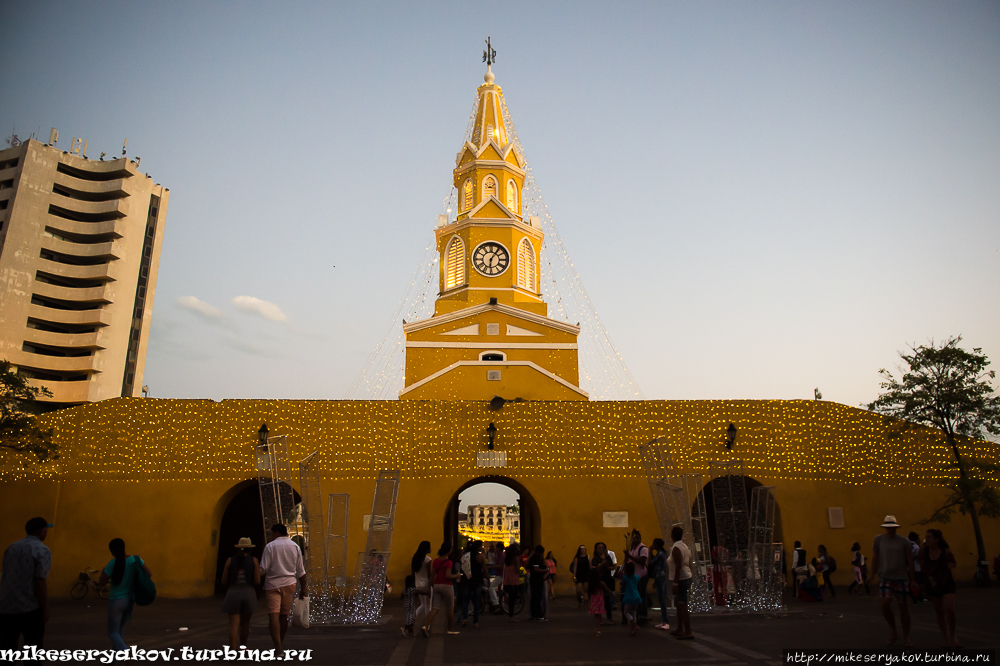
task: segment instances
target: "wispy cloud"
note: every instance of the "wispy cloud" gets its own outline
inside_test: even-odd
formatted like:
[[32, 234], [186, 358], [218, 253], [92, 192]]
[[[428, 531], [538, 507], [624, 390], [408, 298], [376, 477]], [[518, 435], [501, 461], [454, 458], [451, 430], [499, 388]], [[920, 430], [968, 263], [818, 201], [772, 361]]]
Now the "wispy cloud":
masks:
[[238, 296], [233, 299], [233, 303], [236, 308], [242, 311], [259, 315], [269, 320], [279, 322], [287, 322], [288, 320], [286, 316], [276, 304], [251, 296]]
[[252, 356], [266, 358], [272, 358], [280, 356], [280, 354], [264, 345], [254, 341], [243, 339], [234, 335], [229, 335], [223, 340], [223, 344], [235, 350]]
[[201, 318], [214, 323], [218, 323], [224, 320], [225, 316], [223, 312], [217, 308], [201, 300], [194, 296], [184, 296], [177, 299], [178, 304], [187, 309], [193, 312]]

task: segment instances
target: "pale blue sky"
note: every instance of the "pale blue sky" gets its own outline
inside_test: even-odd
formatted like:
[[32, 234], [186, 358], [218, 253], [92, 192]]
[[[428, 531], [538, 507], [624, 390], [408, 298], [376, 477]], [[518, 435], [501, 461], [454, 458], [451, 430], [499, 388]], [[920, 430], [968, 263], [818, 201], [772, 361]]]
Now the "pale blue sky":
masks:
[[[433, 231], [481, 75], [483, 40], [490, 35], [499, 55], [495, 71], [550, 212], [603, 320], [646, 398], [810, 398], [817, 385], [828, 399], [854, 405], [876, 396], [879, 367], [892, 366], [905, 345], [960, 334], [1000, 363], [1000, 2], [746, 3], [508, 3], [505, 16], [488, 3], [73, 3], [0, 1], [0, 132], [46, 137], [57, 126], [64, 149], [75, 135], [88, 139], [90, 157], [119, 154], [124, 137], [145, 171], [171, 190], [145, 381], [158, 397], [342, 398], [387, 325]], [[233, 302], [242, 295], [276, 304], [288, 321], [272, 321]]]

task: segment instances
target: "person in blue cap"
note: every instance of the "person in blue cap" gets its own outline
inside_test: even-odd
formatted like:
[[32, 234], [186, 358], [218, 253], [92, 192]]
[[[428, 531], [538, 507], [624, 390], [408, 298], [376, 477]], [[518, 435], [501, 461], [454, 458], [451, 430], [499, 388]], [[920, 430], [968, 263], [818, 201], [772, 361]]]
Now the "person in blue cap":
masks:
[[34, 645], [41, 649], [48, 615], [47, 577], [51, 567], [51, 551], [44, 544], [48, 529], [54, 527], [45, 518], [35, 517], [26, 522], [26, 537], [11, 544], [4, 553], [2, 577], [0, 581], [0, 650], [16, 650], [20, 639], [23, 634], [25, 646]]

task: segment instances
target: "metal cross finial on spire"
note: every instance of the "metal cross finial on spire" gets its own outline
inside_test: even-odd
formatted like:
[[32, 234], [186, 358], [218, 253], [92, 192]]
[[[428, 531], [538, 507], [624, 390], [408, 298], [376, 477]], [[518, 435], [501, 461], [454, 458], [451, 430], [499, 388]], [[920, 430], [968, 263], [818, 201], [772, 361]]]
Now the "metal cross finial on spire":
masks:
[[486, 39], [487, 48], [483, 54], [483, 62], [486, 62], [490, 67], [494, 61], [495, 63], [496, 55], [496, 51], [491, 46], [490, 42], [490, 38]]

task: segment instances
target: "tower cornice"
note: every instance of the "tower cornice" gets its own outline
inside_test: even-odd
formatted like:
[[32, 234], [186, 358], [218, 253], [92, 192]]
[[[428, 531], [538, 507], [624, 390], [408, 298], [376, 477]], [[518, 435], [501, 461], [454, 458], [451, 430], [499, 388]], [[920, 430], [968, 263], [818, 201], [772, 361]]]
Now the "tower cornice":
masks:
[[492, 218], [464, 218], [446, 225], [436, 228], [435, 233], [437, 238], [458, 233], [468, 228], [477, 227], [494, 227], [502, 225], [511, 225], [540, 242], [544, 237], [542, 230], [524, 222], [520, 219]]
[[475, 315], [487, 312], [496, 312], [545, 326], [576, 335], [580, 333], [580, 327], [543, 316], [515, 307], [502, 304], [486, 304], [473, 306], [435, 316], [427, 319], [409, 323], [403, 325], [403, 332], [407, 334], [425, 329], [434, 326], [460, 320]]
[[504, 160], [490, 160], [476, 159], [456, 168], [454, 172], [456, 180], [463, 176], [469, 172], [482, 169], [501, 169], [509, 171], [522, 178], [527, 174], [523, 169]]

